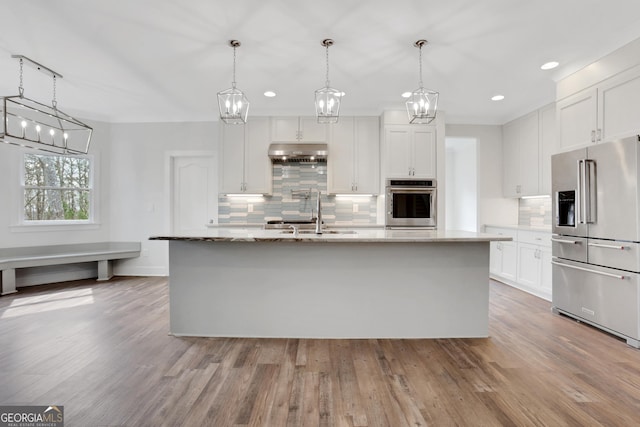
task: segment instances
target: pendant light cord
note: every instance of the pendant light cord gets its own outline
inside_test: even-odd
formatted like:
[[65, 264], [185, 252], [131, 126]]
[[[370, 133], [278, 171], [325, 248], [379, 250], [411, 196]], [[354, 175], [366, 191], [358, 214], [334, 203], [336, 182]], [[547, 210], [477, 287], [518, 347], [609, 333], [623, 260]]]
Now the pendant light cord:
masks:
[[57, 81], [55, 73], [53, 76], [53, 94], [52, 105], [55, 111], [57, 108], [56, 89], [56, 85]]
[[330, 86], [329, 75], [329, 44], [327, 44], [326, 47], [326, 83], [325, 81], [326, 87], [328, 87]]
[[19, 95], [22, 99], [23, 97], [24, 92], [23, 83], [23, 60], [21, 57], [19, 61], [20, 66], [19, 71]]
[[232, 86], [235, 90], [236, 86], [236, 47], [234, 44], [233, 49], [233, 75]]
[[419, 74], [420, 72], [419, 79], [419, 87], [422, 88], [423, 86], [423, 81], [422, 77], [423, 73], [422, 68], [422, 44], [420, 44], [419, 47]]

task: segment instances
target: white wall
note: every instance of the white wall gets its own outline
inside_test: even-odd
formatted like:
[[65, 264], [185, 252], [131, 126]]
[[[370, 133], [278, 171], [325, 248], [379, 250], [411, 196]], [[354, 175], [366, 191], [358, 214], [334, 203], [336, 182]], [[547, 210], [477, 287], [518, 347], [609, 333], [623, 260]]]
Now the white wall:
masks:
[[119, 262], [114, 269], [116, 275], [168, 275], [168, 246], [166, 241], [148, 241], [149, 236], [165, 234], [169, 232], [169, 208], [167, 159], [168, 153], [178, 151], [209, 151], [218, 152], [218, 129], [217, 122], [195, 122], [193, 123], [151, 123], [123, 124], [119, 123], [111, 125], [111, 155], [114, 160], [112, 164], [110, 180], [112, 191], [108, 212], [112, 225], [110, 239], [116, 241], [140, 241], [142, 245], [141, 257]]
[[477, 211], [478, 207], [477, 198], [477, 175], [476, 138], [454, 138], [446, 137], [446, 151], [446, 228], [452, 230], [462, 230], [474, 232], [478, 231], [477, 222]]
[[477, 139], [477, 179], [478, 217], [477, 222], [479, 231], [482, 231], [482, 226], [486, 224], [518, 224], [518, 204], [517, 199], [506, 199], [502, 197], [502, 131], [501, 126], [493, 125], [446, 125], [446, 137], [473, 138]]

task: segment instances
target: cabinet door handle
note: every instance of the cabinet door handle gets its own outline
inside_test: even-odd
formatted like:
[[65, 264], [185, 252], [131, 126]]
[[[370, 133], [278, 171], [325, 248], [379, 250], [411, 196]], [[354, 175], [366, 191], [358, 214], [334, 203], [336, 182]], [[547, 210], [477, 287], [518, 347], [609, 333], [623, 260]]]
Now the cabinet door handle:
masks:
[[595, 144], [596, 136], [595, 130], [592, 130], [591, 133], [591, 142]]
[[602, 141], [602, 129], [597, 129], [596, 136], [596, 140], [598, 141]]
[[552, 260], [552, 264], [563, 267], [567, 267], [568, 268], [587, 272], [597, 274], [622, 280], [624, 280], [626, 277], [622, 275], [618, 275], [600, 271], [572, 265], [557, 262]]
[[556, 239], [552, 238], [551, 241], [554, 242], [566, 244], [581, 244], [581, 241], [562, 239]]

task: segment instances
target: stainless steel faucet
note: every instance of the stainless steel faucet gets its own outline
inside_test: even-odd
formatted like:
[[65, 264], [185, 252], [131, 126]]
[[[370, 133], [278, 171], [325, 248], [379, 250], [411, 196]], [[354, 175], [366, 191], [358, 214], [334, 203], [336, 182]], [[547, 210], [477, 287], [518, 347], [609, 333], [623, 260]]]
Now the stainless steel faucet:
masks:
[[315, 220], [316, 218], [316, 222], [315, 233], [318, 234], [322, 234], [322, 223], [321, 202], [321, 194], [319, 189], [317, 189], [317, 201], [316, 208], [317, 214]]

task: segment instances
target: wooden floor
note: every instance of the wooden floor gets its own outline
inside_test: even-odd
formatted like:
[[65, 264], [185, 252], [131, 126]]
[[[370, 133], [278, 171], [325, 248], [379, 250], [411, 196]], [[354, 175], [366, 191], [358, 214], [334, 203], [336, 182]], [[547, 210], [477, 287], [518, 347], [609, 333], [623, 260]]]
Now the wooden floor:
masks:
[[177, 338], [168, 335], [168, 286], [165, 278], [116, 278], [103, 284], [87, 281], [27, 288], [14, 295], [0, 297], [0, 405], [64, 405], [66, 426], [237, 426], [249, 425], [288, 426], [512, 426], [631, 426], [640, 423], [640, 351], [609, 335], [550, 312], [550, 303], [493, 281], [490, 300], [490, 339], [398, 340], [330, 340]]

